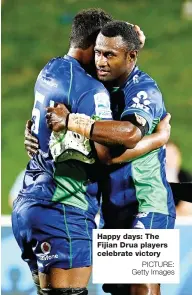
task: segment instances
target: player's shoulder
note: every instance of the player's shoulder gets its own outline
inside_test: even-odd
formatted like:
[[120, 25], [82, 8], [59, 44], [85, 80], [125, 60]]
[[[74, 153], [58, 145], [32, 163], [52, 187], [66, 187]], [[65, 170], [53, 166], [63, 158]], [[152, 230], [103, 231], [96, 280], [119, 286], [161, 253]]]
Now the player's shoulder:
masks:
[[[58, 82], [65, 83], [65, 81], [63, 78], [64, 75], [70, 79], [70, 68], [69, 64], [67, 64], [63, 57], [57, 56], [59, 57], [55, 57], [51, 58], [41, 70], [37, 77], [36, 84], [37, 85], [42, 84], [40, 83], [46, 84], [51, 87], [56, 88], [58, 87]], [[68, 75], [66, 74], [69, 73]]]
[[55, 63], [58, 64], [62, 64], [67, 63], [67, 60], [64, 59], [64, 57], [59, 56], [51, 58], [46, 64], [45, 67], [50, 66]]
[[156, 82], [150, 75], [143, 71], [141, 71], [137, 66], [135, 69], [128, 79], [125, 85], [124, 90], [125, 94], [129, 96], [143, 91], [143, 92], [147, 92], [151, 97], [157, 97], [162, 98], [162, 94]]
[[79, 61], [72, 57], [68, 55], [66, 55], [63, 57], [63, 61], [64, 60], [70, 64], [70, 69], [72, 80], [72, 84], [75, 80], [75, 83], [82, 89], [83, 87], [85, 91], [87, 90], [95, 89], [103, 91], [107, 90], [106, 89], [102, 83], [97, 80], [86, 71], [79, 62]]
[[69, 69], [69, 64], [63, 57], [57, 56], [58, 57], [54, 57], [49, 60], [45, 65], [40, 72], [39, 76], [40, 76], [47, 73], [51, 72], [52, 73], [58, 73], [62, 68], [62, 71], [66, 70], [67, 66]]
[[[138, 68], [138, 73], [140, 77], [141, 83], [143, 83], [147, 84], [152, 85], [157, 88], [158, 88], [158, 86], [156, 80], [155, 80], [147, 73], [139, 69]], [[133, 76], [133, 80], [135, 79]]]
[[87, 74], [90, 84], [89, 86], [91, 87], [93, 91], [100, 92], [105, 92], [109, 93], [108, 92], [104, 85], [99, 81], [87, 73]]
[[156, 81], [147, 73], [141, 70], [137, 67], [137, 68], [135, 72], [132, 77], [131, 82], [132, 87], [138, 88], [142, 87], [141, 88], [151, 89], [150, 88], [156, 89], [159, 93], [160, 91], [160, 90], [158, 86]]
[[108, 92], [107, 90], [102, 83], [93, 77], [82, 68], [81, 71], [76, 73], [76, 75], [74, 75], [74, 80], [80, 87], [80, 88], [84, 90], [84, 92], [89, 92], [91, 96], [94, 93], [100, 93], [100, 92], [108, 94]]

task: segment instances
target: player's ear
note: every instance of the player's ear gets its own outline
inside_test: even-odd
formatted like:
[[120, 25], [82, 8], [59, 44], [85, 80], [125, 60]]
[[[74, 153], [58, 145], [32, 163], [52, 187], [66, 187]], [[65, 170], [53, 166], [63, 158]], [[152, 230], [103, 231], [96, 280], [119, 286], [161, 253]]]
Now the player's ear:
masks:
[[128, 55], [128, 59], [130, 63], [131, 62], [136, 61], [138, 52], [136, 51], [130, 51]]

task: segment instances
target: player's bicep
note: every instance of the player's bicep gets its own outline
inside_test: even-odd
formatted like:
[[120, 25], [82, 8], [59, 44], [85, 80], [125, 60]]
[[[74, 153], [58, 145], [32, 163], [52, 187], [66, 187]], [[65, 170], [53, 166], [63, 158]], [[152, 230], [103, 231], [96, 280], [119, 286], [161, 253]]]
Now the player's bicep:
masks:
[[149, 124], [147, 120], [142, 116], [138, 115], [135, 111], [135, 113], [128, 114], [122, 117], [122, 121], [128, 121], [138, 128], [140, 131], [142, 135], [142, 137], [146, 135], [148, 133], [149, 129]]
[[159, 116], [160, 111], [162, 104], [162, 97], [160, 91], [155, 87], [147, 86], [143, 88], [140, 88], [137, 92], [137, 89], [128, 95], [126, 99], [126, 104], [123, 114], [122, 112], [121, 120], [126, 120], [126, 118], [130, 120], [135, 124], [144, 127], [141, 127], [145, 135], [151, 128], [153, 123], [153, 120]]

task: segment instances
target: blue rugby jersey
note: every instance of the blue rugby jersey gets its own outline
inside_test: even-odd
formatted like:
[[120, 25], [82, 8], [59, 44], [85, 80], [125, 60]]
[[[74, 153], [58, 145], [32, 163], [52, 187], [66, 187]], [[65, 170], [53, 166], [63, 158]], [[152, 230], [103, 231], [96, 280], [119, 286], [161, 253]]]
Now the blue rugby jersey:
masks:
[[[168, 214], [175, 217], [175, 206], [170, 186], [166, 179], [165, 166], [165, 162], [166, 152], [165, 147], [160, 147], [162, 148], [153, 151], [143, 156], [122, 165], [117, 165], [110, 167], [109, 175], [104, 184], [103, 194], [104, 205], [105, 209], [104, 214], [109, 215], [110, 219], [110, 207], [113, 211], [115, 208], [120, 210], [135, 201], [138, 201], [139, 208], [139, 212], [156, 212], [164, 214]], [[158, 123], [166, 114], [166, 111], [161, 93], [156, 83], [149, 75], [141, 71], [136, 66], [122, 87], [116, 88], [114, 94], [111, 92], [111, 100], [113, 116], [117, 120], [129, 120], [128, 115], [135, 115], [139, 121], [145, 119], [148, 125], [148, 134], [151, 134]]]
[[70, 160], [60, 163], [55, 164], [49, 151], [49, 143], [51, 132], [47, 127], [45, 118], [46, 114], [46, 107], [53, 106], [55, 102], [59, 103], [63, 103], [74, 113], [84, 113], [92, 117], [96, 116], [102, 119], [112, 119], [112, 114], [110, 108], [110, 100], [108, 92], [102, 83], [91, 77], [81, 66], [78, 61], [67, 55], [66, 56], [54, 58], [50, 60], [40, 73], [35, 84], [35, 100], [32, 115], [33, 124], [32, 129], [33, 134], [38, 138], [40, 146], [40, 152], [29, 161], [25, 174], [23, 188], [20, 192], [20, 196], [32, 197], [38, 199], [48, 199], [58, 202], [75, 206], [95, 214], [98, 210], [98, 200], [100, 195], [97, 182], [99, 176], [98, 173], [97, 164], [88, 164], [74, 160]]

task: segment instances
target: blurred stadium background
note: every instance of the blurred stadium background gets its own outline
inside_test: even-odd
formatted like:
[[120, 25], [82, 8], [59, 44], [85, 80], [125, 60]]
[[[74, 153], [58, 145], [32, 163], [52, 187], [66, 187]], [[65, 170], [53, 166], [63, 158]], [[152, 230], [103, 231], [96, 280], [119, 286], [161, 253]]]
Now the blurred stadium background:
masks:
[[[2, 11], [2, 146], [2, 214], [10, 214], [11, 209], [8, 203], [8, 197], [10, 189], [16, 177], [25, 166], [28, 160], [23, 144], [23, 137], [25, 122], [30, 117], [33, 103], [33, 88], [38, 73], [52, 56], [63, 56], [67, 50], [69, 33], [73, 17], [81, 8], [100, 7], [112, 14], [114, 18], [125, 20], [139, 25], [145, 33], [147, 37], [145, 48], [140, 54], [139, 63], [140, 67], [155, 79], [163, 92], [167, 109], [172, 115], [172, 138], [180, 147], [183, 158], [183, 167], [192, 172], [192, 158], [191, 154], [192, 140], [190, 124], [192, 119], [192, 96], [191, 92], [192, 72], [191, 54], [192, 50], [192, 2], [179, 0], [86, 0], [57, 0], [53, 1], [49, 0], [4, 0], [1, 7]], [[19, 252], [11, 238], [11, 230], [5, 226], [2, 231], [2, 251], [9, 250], [8, 255], [13, 266], [8, 275], [2, 277], [2, 294], [34, 294], [26, 284], [31, 278], [27, 279], [24, 265], [20, 271], [15, 265], [20, 264]], [[183, 291], [175, 287], [178, 291], [167, 291], [162, 295], [192, 295], [192, 287]], [[17, 289], [16, 284], [21, 279], [19, 288], [24, 291], [9, 291], [13, 288]], [[14, 259], [9, 255], [14, 248]], [[90, 294], [99, 294], [97, 290]], [[13, 287], [9, 283], [10, 277]], [[192, 237], [188, 237], [192, 242]], [[10, 242], [9, 248], [7, 246]]]

